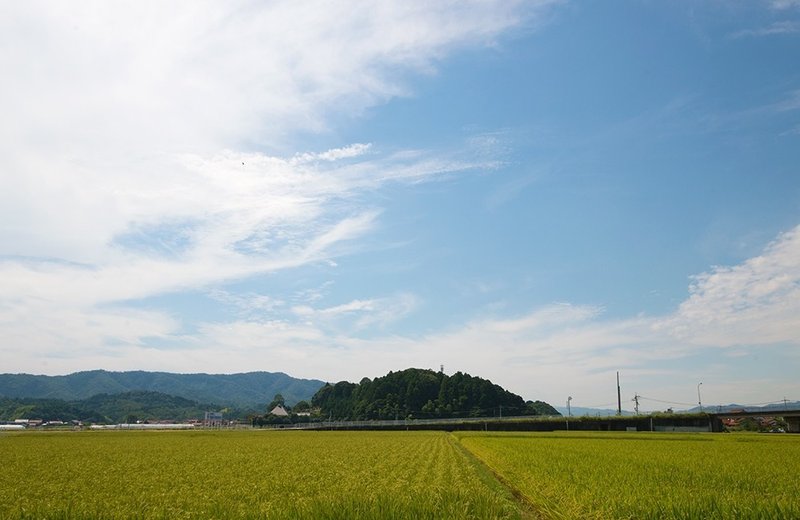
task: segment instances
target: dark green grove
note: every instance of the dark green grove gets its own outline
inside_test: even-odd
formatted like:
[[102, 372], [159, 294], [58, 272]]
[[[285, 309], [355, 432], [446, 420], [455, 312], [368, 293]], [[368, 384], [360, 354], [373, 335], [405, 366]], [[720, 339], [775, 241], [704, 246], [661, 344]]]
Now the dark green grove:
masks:
[[373, 379], [365, 378], [356, 384], [344, 381], [332, 385], [326, 383], [312, 398], [312, 405], [322, 417], [340, 420], [401, 419], [413, 418], [488, 417], [532, 415], [559, 415], [557, 411], [548, 404], [541, 401], [531, 402], [485, 379], [460, 372], [450, 375], [425, 369], [410, 368]]

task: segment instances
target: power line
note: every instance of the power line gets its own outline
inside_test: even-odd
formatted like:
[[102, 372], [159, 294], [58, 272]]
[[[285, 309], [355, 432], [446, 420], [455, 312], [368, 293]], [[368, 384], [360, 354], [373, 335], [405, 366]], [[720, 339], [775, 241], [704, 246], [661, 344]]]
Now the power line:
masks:
[[639, 395], [639, 399], [643, 399], [645, 400], [658, 402], [666, 404], [674, 404], [688, 406], [693, 406], [696, 404], [694, 403], [688, 403], [669, 401], [661, 400], [653, 398], [649, 398], [644, 396]]
[[609, 403], [592, 405], [580, 405], [581, 407], [586, 408], [596, 408], [611, 407], [616, 405], [618, 403], [614, 402], [613, 403]]

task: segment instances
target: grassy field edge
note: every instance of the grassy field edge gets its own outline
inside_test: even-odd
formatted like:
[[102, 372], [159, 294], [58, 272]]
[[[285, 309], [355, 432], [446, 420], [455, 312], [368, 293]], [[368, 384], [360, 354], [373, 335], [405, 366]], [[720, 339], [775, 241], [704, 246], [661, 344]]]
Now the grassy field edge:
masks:
[[520, 517], [527, 520], [546, 520], [550, 518], [542, 512], [527, 496], [484, 460], [462, 444], [458, 435], [450, 432], [448, 439], [452, 446], [461, 453], [465, 460], [473, 469], [480, 479], [491, 489], [501, 494], [509, 500], [514, 502], [519, 509]]

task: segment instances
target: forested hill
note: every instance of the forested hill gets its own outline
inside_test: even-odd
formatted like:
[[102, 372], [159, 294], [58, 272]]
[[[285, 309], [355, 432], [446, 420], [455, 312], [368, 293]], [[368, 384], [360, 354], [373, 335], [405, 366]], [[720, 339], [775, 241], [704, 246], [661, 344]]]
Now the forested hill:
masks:
[[76, 373], [63, 376], [52, 376], [21, 374], [0, 374], [0, 396], [20, 398], [58, 399], [69, 401], [85, 399], [98, 394], [114, 394], [137, 391], [159, 392], [195, 401], [217, 403], [221, 405], [259, 409], [271, 400], [275, 394], [281, 394], [290, 405], [302, 400], [309, 400], [324, 383], [318, 380], [298, 379], [283, 373], [257, 372], [234, 374], [182, 374], [138, 371], [118, 372], [96, 370]]
[[[204, 404], [178, 397], [156, 392], [127, 392], [119, 394], [100, 394], [84, 400], [68, 401], [57, 399], [7, 398], [0, 397], [0, 421], [13, 421], [17, 419], [38, 419], [46, 421], [80, 421], [92, 423], [115, 423], [143, 421], [157, 421], [166, 420], [179, 422], [191, 419], [203, 419], [205, 411], [221, 409], [217, 405]], [[222, 410], [228, 418], [244, 417], [246, 411], [236, 409]]]
[[357, 384], [344, 381], [332, 385], [326, 384], [313, 397], [311, 405], [319, 409], [322, 416], [345, 420], [468, 417], [482, 417], [532, 415], [561, 415], [548, 404], [540, 401], [526, 402], [520, 397], [485, 379], [458, 372], [450, 376], [440, 372], [414, 368], [396, 372], [390, 372], [385, 376], [374, 379], [364, 378]]

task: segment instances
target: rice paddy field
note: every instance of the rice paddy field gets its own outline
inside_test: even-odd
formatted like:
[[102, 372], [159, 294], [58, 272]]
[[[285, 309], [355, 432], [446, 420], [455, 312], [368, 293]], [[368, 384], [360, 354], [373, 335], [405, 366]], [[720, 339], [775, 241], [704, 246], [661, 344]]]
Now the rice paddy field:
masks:
[[0, 485], [0, 518], [162, 518], [166, 519], [251, 518], [519, 518], [519, 510], [511, 495], [455, 444], [456, 440], [444, 433], [404, 432], [202, 431], [183, 432], [107, 431], [103, 432], [24, 433], [0, 435], [0, 458], [3, 462]]
[[782, 435], [551, 433], [342, 432], [332, 431], [108, 431], [100, 432], [0, 432], [0, 518], [16, 519], [129, 518], [356, 518], [476, 518], [699, 518], [800, 518], [800, 436]]
[[555, 433], [525, 434], [503, 433], [460, 436], [461, 443], [478, 457], [502, 479], [524, 496], [525, 500], [545, 518], [570, 519], [800, 519], [800, 437], [788, 435], [751, 434], [711, 434]]

